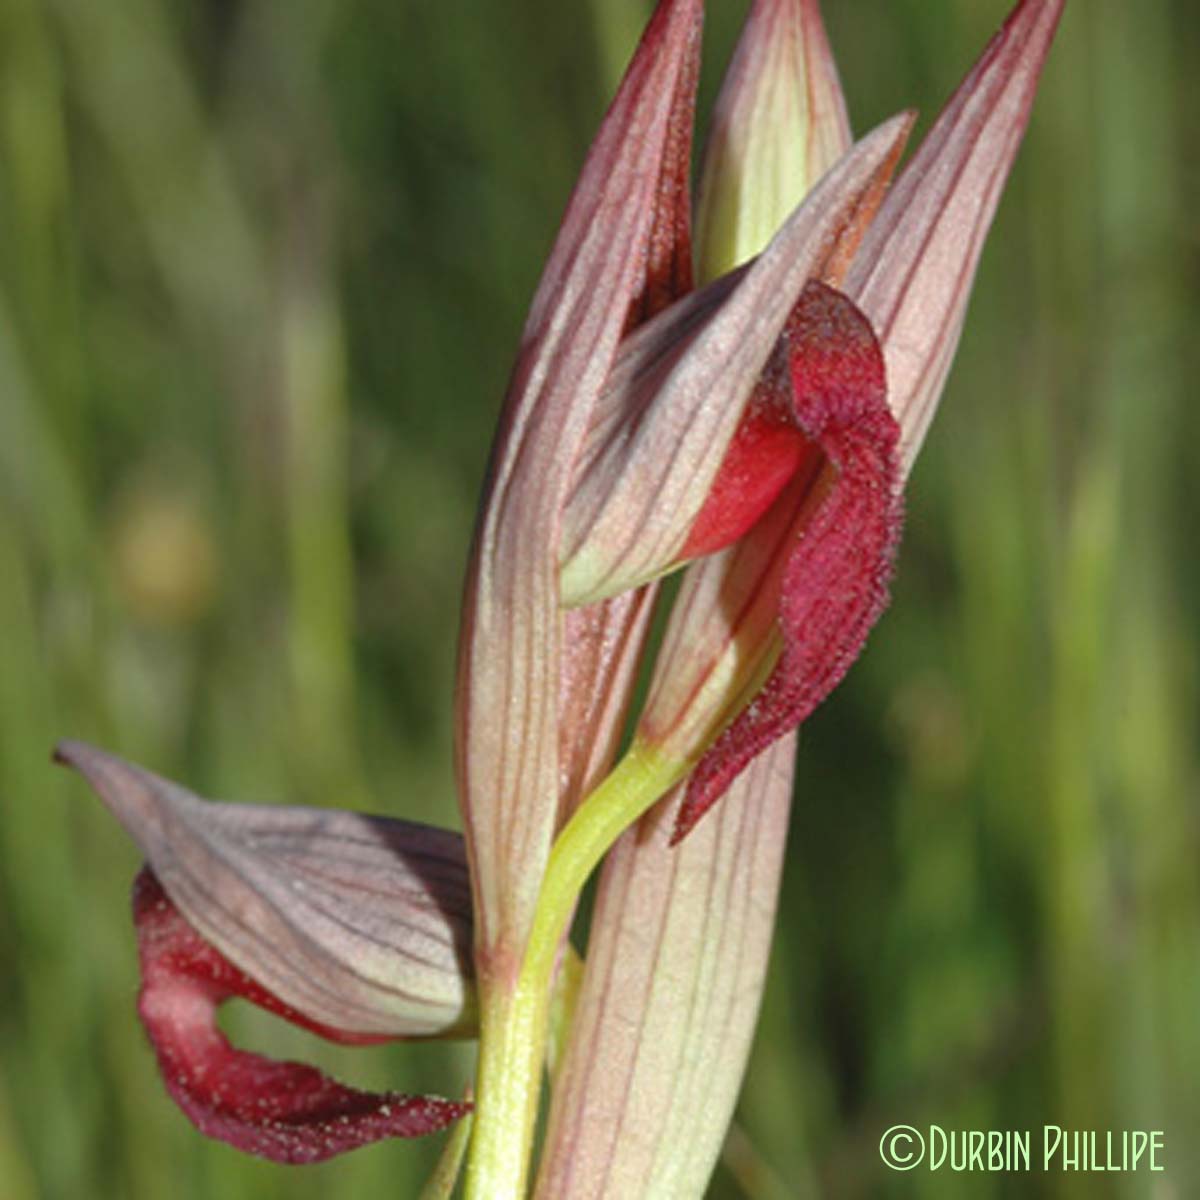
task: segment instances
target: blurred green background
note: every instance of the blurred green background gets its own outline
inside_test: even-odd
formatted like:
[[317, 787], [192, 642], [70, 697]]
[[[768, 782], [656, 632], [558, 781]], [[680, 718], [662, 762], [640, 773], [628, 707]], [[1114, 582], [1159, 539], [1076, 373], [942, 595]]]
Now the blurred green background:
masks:
[[[0, 1198], [414, 1196], [438, 1146], [391, 1142], [306, 1171], [265, 1165], [197, 1136], [165, 1097], [133, 1011], [137, 971], [126, 901], [138, 854], [82, 785], [47, 762], [56, 737], [91, 739], [212, 796], [354, 806], [456, 824], [449, 770], [453, 643], [462, 565], [486, 448], [527, 302], [587, 142], [648, 7], [646, 0], [442, 0], [0, 0]], [[1197, 528], [1197, 349], [1200, 11], [1191, 0], [1072, 0], [982, 268], [958, 364], [910, 490], [908, 529], [894, 604], [852, 678], [806, 727], [774, 968], [731, 1156], [712, 1186], [715, 1197], [1191, 1197], [1200, 1183], [1200, 801]], [[1002, 0], [827, 0], [827, 15], [857, 129], [912, 103], [931, 116], [1004, 14]], [[894, 1122], [951, 1129], [1163, 1129], [1166, 1172], [1151, 1176], [887, 1174], [876, 1143]], [[228, 1025], [257, 1048], [316, 1059], [358, 1083], [457, 1091], [470, 1075], [469, 1049], [439, 1046], [368, 1051], [334, 1050], [252, 1012], [235, 1011]], [[710, 0], [704, 95], [711, 99], [745, 5]]]

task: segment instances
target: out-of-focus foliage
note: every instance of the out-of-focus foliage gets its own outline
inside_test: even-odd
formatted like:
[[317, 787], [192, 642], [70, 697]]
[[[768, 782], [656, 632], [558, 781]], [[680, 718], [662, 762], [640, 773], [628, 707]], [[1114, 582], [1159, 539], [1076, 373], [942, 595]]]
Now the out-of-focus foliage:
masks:
[[[392, 1143], [305, 1171], [260, 1164], [197, 1136], [166, 1099], [132, 1012], [136, 973], [126, 903], [137, 854], [80, 783], [47, 765], [57, 736], [90, 738], [212, 796], [351, 805], [453, 824], [448, 742], [455, 612], [476, 487], [524, 309], [589, 135], [647, 7], [634, 0], [516, 0], [506, 5], [308, 0], [0, 0], [0, 962], [0, 1195], [11, 1198], [415, 1196], [438, 1146]], [[720, 1196], [1190, 1196], [1200, 1191], [1200, 777], [1198, 755], [1197, 406], [1192, 402], [1200, 278], [1195, 141], [1200, 15], [1185, 0], [1075, 0], [1068, 8], [1026, 144], [986, 255], [959, 360], [911, 489], [909, 525], [894, 605], [852, 678], [806, 728], [773, 979]], [[911, 102], [933, 112], [1002, 16], [1002, 0], [839, 0], [827, 12], [858, 129]], [[894, 1122], [958, 1129], [1163, 1129], [1165, 1175], [887, 1175], [876, 1147]], [[470, 1048], [332, 1049], [247, 1011], [228, 1020], [240, 1041], [321, 1063], [362, 1084], [459, 1091], [469, 1080]], [[709, 96], [743, 10], [740, 0], [710, 0]]]

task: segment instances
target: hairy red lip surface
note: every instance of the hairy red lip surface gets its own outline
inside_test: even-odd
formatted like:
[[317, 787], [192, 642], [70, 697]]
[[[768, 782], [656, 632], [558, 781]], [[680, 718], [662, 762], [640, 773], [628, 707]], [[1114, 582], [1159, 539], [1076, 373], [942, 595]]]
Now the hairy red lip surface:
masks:
[[145, 867], [134, 882], [133, 907], [142, 972], [138, 1009], [170, 1095], [201, 1132], [250, 1153], [281, 1163], [312, 1163], [387, 1137], [413, 1137], [439, 1131], [466, 1113], [471, 1105], [433, 1097], [367, 1092], [341, 1085], [312, 1066], [275, 1060], [234, 1048], [215, 1023], [217, 1006], [233, 996], [241, 997], [327, 1038], [345, 1043], [370, 1044], [388, 1039], [332, 1029], [306, 1019], [252, 981], [198, 935], [169, 900], [154, 874]]
[[[888, 585], [903, 522], [898, 454], [900, 430], [888, 407], [883, 355], [868, 320], [844, 295], [816, 281], [806, 286], [783, 333], [788, 372], [769, 372], [760, 386], [759, 410], [775, 420], [784, 400], [790, 403], [797, 429], [823, 456], [834, 475], [812, 519], [795, 530], [782, 578], [778, 620], [784, 643], [780, 659], [763, 689], [706, 752], [690, 777], [672, 840], [679, 842], [757, 754], [807, 718], [837, 684], [860, 653], [870, 630], [888, 603]], [[749, 445], [750, 455], [776, 449], [767, 438]], [[752, 461], [734, 464], [735, 473], [753, 473]], [[814, 486], [824, 487], [825, 471]]]

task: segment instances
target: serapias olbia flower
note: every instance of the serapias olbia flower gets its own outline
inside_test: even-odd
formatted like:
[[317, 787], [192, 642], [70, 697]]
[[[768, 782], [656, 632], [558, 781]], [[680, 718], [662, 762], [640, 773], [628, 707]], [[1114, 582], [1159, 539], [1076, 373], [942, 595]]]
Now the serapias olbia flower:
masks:
[[[765, 974], [786, 833], [793, 762], [793, 736], [784, 736], [733, 781], [722, 812], [672, 847], [682, 794], [695, 785], [695, 773], [607, 855], [599, 883], [585, 974], [574, 1019], [575, 1040], [556, 1076], [536, 1195], [545, 1196], [701, 1195], [721, 1147], [747, 1059]], [[851, 266], [845, 287], [870, 318], [882, 343], [892, 409], [900, 427], [899, 473], [906, 478], [937, 401], [961, 324], [976, 262], [1003, 182], [1019, 141], [1061, 4], [1020, 4], [951, 100], [883, 205]], [[841, 91], [815, 2], [756, 0], [716, 107], [703, 169], [698, 220], [699, 276], [703, 282], [733, 268], [761, 251], [805, 192], [849, 146], [850, 132]], [[756, 556], [752, 538], [688, 567], [671, 619], [668, 646], [656, 664], [657, 685], [700, 712], [722, 696], [721, 672], [737, 669], [737, 642], [782, 639], [770, 622], [754, 623], [755, 578], [772, 558], [769, 530], [760, 529], [764, 550]]]
[[147, 858], [132, 891], [142, 979], [137, 1008], [171, 1096], [202, 1132], [279, 1163], [313, 1162], [388, 1136], [415, 1136], [443, 1129], [470, 1106], [434, 1097], [367, 1093], [340, 1085], [310, 1066], [272, 1060], [233, 1048], [215, 1023], [216, 1008], [228, 998], [240, 997], [334, 1042], [367, 1045], [395, 1039], [468, 1035], [476, 1028], [470, 961], [471, 909], [461, 839], [448, 831], [337, 810], [208, 802], [154, 774], [82, 743], [62, 742], [55, 759], [80, 770]]
[[[890, 188], [914, 118], [902, 113], [852, 145], [842, 95], [814, 0], [755, 0], [715, 113], [702, 175], [695, 251], [688, 187], [702, 0], [660, 0], [586, 161], [532, 305], [497, 436], [468, 569], [460, 647], [455, 761], [466, 836], [337, 811], [210, 804], [141, 769], [79, 743], [64, 743], [58, 756], [83, 772], [147, 855], [134, 897], [144, 983], [139, 1008], [171, 1094], [202, 1131], [279, 1161], [310, 1161], [386, 1136], [434, 1132], [468, 1111], [464, 1102], [350, 1090], [299, 1064], [277, 1063], [231, 1048], [212, 1020], [218, 1003], [238, 994], [336, 1040], [481, 1036], [467, 1196], [523, 1196], [549, 1022], [549, 988], [582, 883], [620, 834], [665, 795], [674, 832], [625, 842], [615, 857], [623, 883], [602, 884], [574, 1030], [565, 1029], [538, 1195], [573, 1196], [700, 1193], [735, 1095], [762, 976], [786, 819], [793, 731], [843, 678], [884, 608], [900, 533], [904, 484], [935, 409], [955, 348], [981, 246], [1021, 137], [1063, 0], [1021, 0]], [[605, 1073], [584, 1068], [613, 1035], [591, 997], [624, 967], [653, 978], [638, 949], [611, 938], [649, 898], [670, 912], [698, 872], [750, 863], [756, 902], [729, 915], [754, 951], [738, 964], [733, 993], [685, 1032], [703, 1058], [726, 1029], [729, 1051], [713, 1062], [707, 1108], [688, 1118], [687, 1163], [656, 1138], [610, 1138], [638, 1088], [589, 1108], [589, 1090], [605, 1092]], [[770, 855], [683, 838], [726, 791], [778, 832]], [[630, 747], [617, 759], [660, 577], [684, 570]], [[715, 917], [668, 974], [682, 986], [734, 928]], [[648, 987], [639, 1019], [662, 1028], [672, 990]], [[631, 1057], [627, 1077], [654, 1088]], [[697, 1098], [671, 1102], [682, 1122]]]

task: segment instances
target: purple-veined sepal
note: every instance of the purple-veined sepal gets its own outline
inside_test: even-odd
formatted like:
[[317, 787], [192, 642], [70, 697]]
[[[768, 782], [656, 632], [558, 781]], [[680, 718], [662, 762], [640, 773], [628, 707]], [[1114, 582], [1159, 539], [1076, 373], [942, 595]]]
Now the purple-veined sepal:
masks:
[[152, 772], [82, 742], [65, 741], [56, 748], [56, 759], [79, 770], [133, 839], [172, 900], [192, 926], [236, 966], [306, 1018], [331, 1027], [387, 1037], [454, 1036], [474, 1032], [475, 1006], [471, 945], [472, 916], [464, 850], [460, 835], [416, 823], [334, 809], [210, 802]]
[[744, 1073], [766, 973], [788, 825], [795, 746], [789, 736], [758, 758], [732, 786], [729, 803], [681, 846], [670, 846], [672, 805], [657, 808], [624, 834], [606, 861], [597, 896], [585, 974], [566, 1057], [554, 1081], [552, 1106], [534, 1200], [618, 1200], [623, 1197], [702, 1196], [722, 1145]]
[[754, 0], [710, 119], [698, 190], [696, 242], [698, 277], [704, 283], [735, 268], [762, 249], [776, 233], [784, 218], [849, 147], [852, 140], [843, 94], [816, 0]]
[[572, 467], [623, 334], [690, 281], [688, 175], [702, 5], [699, 0], [661, 0], [588, 155], [531, 307], [493, 451], [467, 574], [460, 639], [456, 719], [456, 762], [460, 801], [473, 869], [477, 953], [483, 984], [512, 975], [523, 947], [549, 849], [565, 803], [563, 780], [588, 773], [589, 751], [563, 738], [561, 700], [570, 698], [575, 667], [560, 604], [561, 517], [572, 485]]
[[1066, 0], [1021, 0], [944, 107], [937, 120], [899, 176], [862, 243], [845, 283], [845, 290], [870, 319], [884, 348], [891, 408], [902, 428], [901, 467], [903, 477], [909, 474], [938, 405], [958, 342], [979, 258], [1002, 191], [1025, 132], [1038, 82]]

